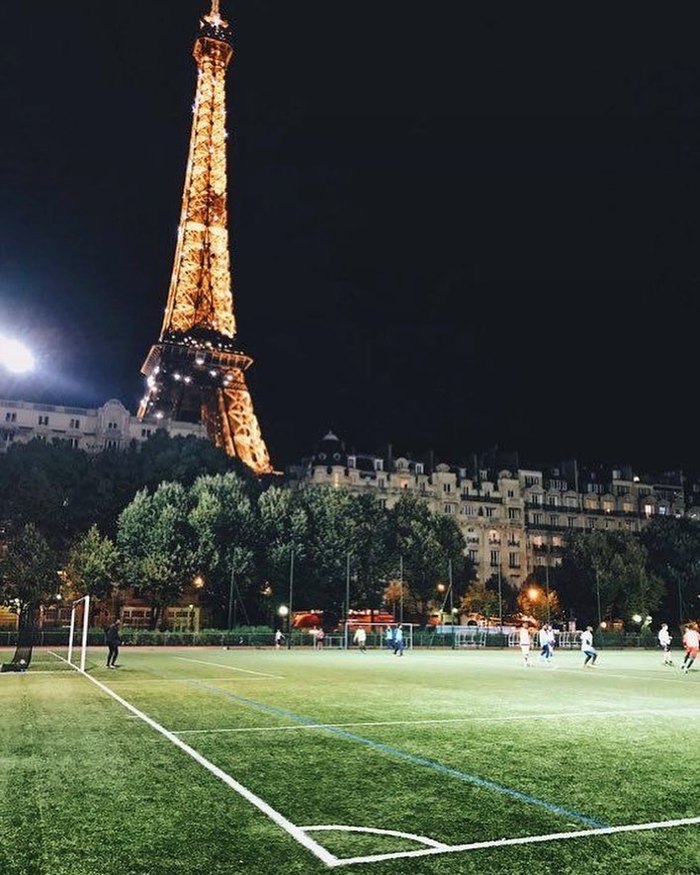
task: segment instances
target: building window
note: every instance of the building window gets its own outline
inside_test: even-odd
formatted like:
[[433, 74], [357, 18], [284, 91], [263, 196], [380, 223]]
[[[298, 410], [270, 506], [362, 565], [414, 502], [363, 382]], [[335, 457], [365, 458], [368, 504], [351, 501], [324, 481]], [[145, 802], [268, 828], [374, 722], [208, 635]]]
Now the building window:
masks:
[[509, 568], [515, 568], [519, 567], [519, 554], [516, 552], [509, 552]]
[[498, 567], [500, 563], [500, 556], [499, 551], [493, 550], [490, 553], [490, 563], [491, 567]]
[[555, 527], [559, 525], [559, 517], [556, 515], [550, 515], [549, 520], [549, 525]]
[[107, 426], [108, 430], [116, 430], [117, 428], [117, 423], [112, 421], [111, 421], [107, 423]]
[[539, 482], [539, 477], [531, 475], [525, 475], [525, 483], [526, 487], [537, 485]]
[[68, 439], [68, 444], [72, 447], [74, 448], [78, 448], [79, 444], [79, 439], [74, 437]]
[[571, 516], [567, 518], [569, 528], [575, 528], [576, 518]]
[[374, 459], [374, 470], [377, 471], [383, 471], [383, 460], [381, 459]]
[[70, 421], [70, 428], [73, 429], [79, 429], [80, 427], [80, 419], [74, 418], [73, 417]]
[[416, 463], [415, 466], [415, 473], [417, 474], [421, 474], [421, 476], [424, 472], [424, 467], [423, 463]]
[[16, 422], [16, 412], [6, 412], [5, 421], [9, 423], [10, 422]]
[[118, 445], [118, 441], [116, 440], [111, 439], [106, 441], [105, 445], [107, 449], [113, 449], [117, 448]]
[[512, 520], [516, 520], [520, 518], [520, 510], [517, 508], [508, 508], [508, 519]]
[[485, 514], [487, 518], [492, 518], [494, 515], [494, 511], [495, 509], [491, 507], [487, 507], [485, 510]]
[[348, 468], [353, 469], [356, 467], [356, 457], [354, 456], [348, 456], [347, 459], [347, 464]]
[[542, 524], [543, 513], [534, 513], [533, 516], [533, 525], [537, 526], [541, 526]]
[[49, 416], [47, 415], [39, 415], [38, 420], [38, 425], [43, 426], [45, 426], [49, 424]]
[[471, 549], [469, 550], [468, 551], [468, 557], [473, 563], [477, 564], [478, 562], [478, 550]]
[[444, 512], [449, 515], [453, 513], [453, 505], [449, 504], [445, 504], [444, 507]]
[[450, 483], [444, 483], [443, 486], [443, 492], [447, 493], [451, 493], [452, 489], [452, 484]]

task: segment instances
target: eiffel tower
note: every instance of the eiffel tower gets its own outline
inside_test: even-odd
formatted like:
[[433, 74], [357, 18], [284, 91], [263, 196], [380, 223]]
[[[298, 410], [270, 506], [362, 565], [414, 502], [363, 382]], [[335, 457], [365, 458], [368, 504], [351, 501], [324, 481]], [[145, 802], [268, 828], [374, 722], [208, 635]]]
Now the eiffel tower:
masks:
[[193, 53], [198, 69], [192, 128], [174, 263], [160, 339], [151, 349], [141, 370], [147, 379], [147, 388], [137, 415], [148, 420], [178, 419], [204, 422], [211, 441], [250, 467], [257, 475], [274, 471], [253, 408], [244, 373], [254, 361], [237, 344], [229, 253], [227, 201], [225, 74], [233, 53], [231, 27], [220, 15], [220, 0], [211, 0], [211, 10], [200, 22], [200, 32], [195, 41]]

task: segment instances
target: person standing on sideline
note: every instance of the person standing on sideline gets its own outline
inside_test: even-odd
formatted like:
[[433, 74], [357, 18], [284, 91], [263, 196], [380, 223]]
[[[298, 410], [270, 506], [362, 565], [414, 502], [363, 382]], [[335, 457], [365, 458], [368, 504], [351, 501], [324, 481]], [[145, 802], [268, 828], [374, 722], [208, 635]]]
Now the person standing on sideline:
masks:
[[354, 643], [356, 643], [362, 653], [366, 653], [366, 631], [363, 626], [359, 626], [355, 632], [353, 639]]
[[275, 646], [276, 650], [280, 650], [284, 641], [284, 636], [280, 629], [277, 629], [275, 633]]
[[387, 626], [385, 633], [385, 639], [386, 647], [391, 650], [394, 650], [394, 630], [392, 626]]
[[403, 656], [404, 649], [404, 645], [403, 632], [401, 625], [397, 625], [394, 631], [393, 638], [394, 655]]
[[667, 623], [663, 623], [658, 633], [658, 640], [664, 654], [663, 664], [672, 666], [673, 662], [670, 650], [671, 640], [672, 637], [669, 632]]
[[108, 647], [108, 652], [106, 668], [117, 668], [116, 661], [118, 657], [119, 650], [119, 646], [121, 642], [119, 634], [121, 622], [117, 618], [114, 623], [110, 625], [106, 631], [106, 643]]
[[316, 633], [314, 645], [315, 649], [323, 650], [323, 642], [325, 637], [325, 633], [322, 627], [319, 627]]
[[530, 667], [529, 658], [531, 643], [529, 628], [527, 624], [524, 622], [519, 630], [519, 643], [525, 667]]
[[593, 628], [589, 625], [581, 634], [581, 650], [585, 655], [583, 667], [584, 669], [590, 661], [592, 666], [595, 665], [597, 658], [597, 652], [593, 645]]
[[683, 638], [683, 642], [686, 652], [681, 669], [684, 673], [688, 673], [693, 663], [697, 656], [700, 649], [700, 634], [696, 623], [691, 623], [686, 628]]

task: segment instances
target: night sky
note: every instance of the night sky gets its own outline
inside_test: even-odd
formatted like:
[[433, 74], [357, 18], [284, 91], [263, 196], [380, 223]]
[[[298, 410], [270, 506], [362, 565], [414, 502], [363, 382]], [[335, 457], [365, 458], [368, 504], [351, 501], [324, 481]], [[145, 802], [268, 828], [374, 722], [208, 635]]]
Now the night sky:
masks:
[[[228, 76], [230, 133], [229, 186], [236, 309], [241, 344], [257, 360], [248, 378], [264, 436], [278, 468], [308, 453], [329, 427], [359, 451], [386, 448], [458, 462], [495, 443], [530, 460], [630, 461], [642, 471], [697, 467], [696, 393], [700, 265], [700, 16], [685, 7], [614, 8], [444, 2], [347, 4], [313, 0], [222, 0], [222, 12], [235, 24], [237, 53]], [[143, 387], [140, 365], [159, 332], [171, 272], [197, 72], [190, 50], [206, 0], [111, 3], [34, 1], [0, 8], [0, 332], [22, 336], [41, 358], [40, 370], [30, 378], [0, 378], [0, 396], [90, 406], [116, 396], [134, 411]]]

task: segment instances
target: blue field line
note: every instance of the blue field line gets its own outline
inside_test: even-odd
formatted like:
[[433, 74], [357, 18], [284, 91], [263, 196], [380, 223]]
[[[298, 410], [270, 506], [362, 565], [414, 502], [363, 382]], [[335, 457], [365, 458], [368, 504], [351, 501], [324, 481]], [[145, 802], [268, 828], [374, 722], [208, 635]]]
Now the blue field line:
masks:
[[[363, 745], [390, 756], [421, 766], [481, 788], [488, 789], [525, 803], [537, 806], [549, 812], [575, 820], [594, 828], [607, 828], [608, 825], [582, 814], [481, 777], [452, 768], [435, 761], [403, 751], [390, 745], [364, 737], [337, 727], [324, 726], [318, 728], [328, 733]], [[266, 713], [286, 718], [300, 725], [316, 725], [318, 721], [285, 709], [250, 699], [200, 681], [191, 681], [193, 685], [200, 686], [239, 703]]]

